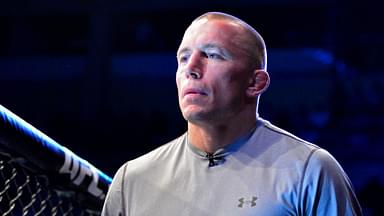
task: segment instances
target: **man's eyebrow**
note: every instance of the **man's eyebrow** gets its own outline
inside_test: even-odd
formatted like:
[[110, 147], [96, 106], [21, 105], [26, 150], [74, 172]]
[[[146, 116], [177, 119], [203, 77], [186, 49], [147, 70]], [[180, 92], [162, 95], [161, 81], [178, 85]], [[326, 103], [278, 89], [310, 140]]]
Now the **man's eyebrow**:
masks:
[[232, 58], [232, 55], [230, 51], [217, 44], [213, 43], [207, 43], [207, 44], [202, 45], [200, 49], [204, 51], [206, 51], [211, 49], [219, 51], [221, 55], [222, 54], [225, 58]]
[[206, 50], [204, 49], [221, 49], [221, 48], [218, 44], [212, 43], [207, 43], [202, 45], [201, 44], [200, 49]]
[[190, 52], [190, 49], [188, 47], [184, 47], [186, 48], [183, 48], [177, 51], [176, 56], [179, 56], [181, 53]]
[[[213, 43], [207, 43], [200, 46], [199, 45], [199, 50], [203, 51], [205, 52], [211, 50], [209, 49], [213, 49], [219, 51], [224, 57], [229, 59], [232, 58], [232, 54], [226, 49], [221, 47], [220, 45]], [[191, 52], [191, 49], [187, 47], [185, 47], [177, 51], [177, 56], [178, 56], [183, 53], [187, 53]]]

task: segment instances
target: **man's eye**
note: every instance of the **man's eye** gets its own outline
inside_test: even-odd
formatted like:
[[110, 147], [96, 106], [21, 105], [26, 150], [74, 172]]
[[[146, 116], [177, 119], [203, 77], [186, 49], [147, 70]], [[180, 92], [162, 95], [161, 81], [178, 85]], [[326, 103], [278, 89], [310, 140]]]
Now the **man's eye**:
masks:
[[206, 54], [209, 59], [223, 59], [222, 56], [216, 53], [208, 53]]
[[189, 57], [184, 55], [179, 57], [179, 61], [180, 63], [184, 63], [187, 62], [188, 58]]

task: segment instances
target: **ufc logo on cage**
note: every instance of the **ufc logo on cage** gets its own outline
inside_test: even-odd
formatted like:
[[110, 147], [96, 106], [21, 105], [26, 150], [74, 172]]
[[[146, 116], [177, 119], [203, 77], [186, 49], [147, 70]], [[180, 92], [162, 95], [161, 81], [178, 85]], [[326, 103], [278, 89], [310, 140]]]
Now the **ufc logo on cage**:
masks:
[[89, 176], [92, 177], [92, 181], [89, 183], [88, 188], [88, 192], [97, 197], [100, 197], [102, 200], [105, 196], [105, 195], [102, 190], [98, 187], [99, 176], [94, 168], [84, 163], [80, 163], [80, 160], [72, 157], [71, 154], [64, 152], [65, 157], [65, 161], [61, 168], [59, 172], [62, 173], [66, 173], [70, 174], [70, 178], [75, 185], [79, 185], [83, 183], [84, 183], [85, 176]]
[[244, 206], [255, 207], [256, 205], [256, 201], [258, 198], [254, 196], [251, 196], [253, 197], [249, 200], [247, 200], [243, 197], [237, 200], [239, 201], [238, 207], [241, 208], [246, 207]]

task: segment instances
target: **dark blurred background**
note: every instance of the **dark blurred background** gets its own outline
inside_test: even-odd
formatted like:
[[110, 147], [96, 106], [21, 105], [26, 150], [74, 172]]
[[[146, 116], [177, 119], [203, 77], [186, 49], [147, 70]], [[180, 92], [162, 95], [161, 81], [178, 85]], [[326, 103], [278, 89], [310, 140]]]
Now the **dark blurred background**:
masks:
[[182, 118], [178, 106], [175, 81], [176, 63], [175, 55], [185, 29], [195, 17], [207, 11], [223, 11], [242, 18], [253, 26], [263, 35], [268, 47], [268, 69], [272, 79], [270, 88], [261, 98], [260, 115], [275, 124], [330, 151], [338, 160], [352, 180], [366, 215], [384, 215], [381, 198], [384, 193], [384, 110], [384, 60], [384, 18], [381, 4], [373, 1], [316, 0], [312, 1], [294, 0], [186, 1], [166, 0], [162, 1], [80, 0], [33, 1], [17, 0], [0, 2], [0, 103], [22, 118], [112, 177], [120, 165], [182, 134], [186, 129], [186, 124]]

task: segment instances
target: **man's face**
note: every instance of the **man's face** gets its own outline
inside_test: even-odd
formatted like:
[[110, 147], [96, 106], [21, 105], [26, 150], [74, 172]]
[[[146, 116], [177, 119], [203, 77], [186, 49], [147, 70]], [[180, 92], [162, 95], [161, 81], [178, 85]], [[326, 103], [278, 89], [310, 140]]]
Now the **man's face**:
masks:
[[222, 20], [210, 20], [202, 19], [192, 24], [187, 30], [181, 43], [177, 53], [178, 67], [176, 78], [178, 91], [179, 103], [184, 118], [190, 122], [197, 123], [209, 122], [212, 123], [223, 123], [233, 118], [244, 109], [245, 105], [250, 101], [246, 94], [246, 90], [249, 84], [252, 71], [247, 52], [240, 48], [244, 40], [244, 29], [237, 24]]

